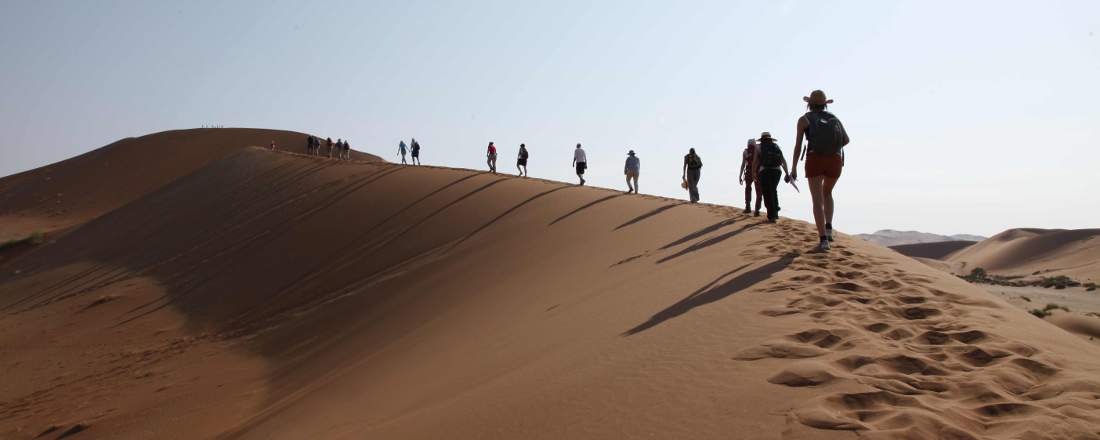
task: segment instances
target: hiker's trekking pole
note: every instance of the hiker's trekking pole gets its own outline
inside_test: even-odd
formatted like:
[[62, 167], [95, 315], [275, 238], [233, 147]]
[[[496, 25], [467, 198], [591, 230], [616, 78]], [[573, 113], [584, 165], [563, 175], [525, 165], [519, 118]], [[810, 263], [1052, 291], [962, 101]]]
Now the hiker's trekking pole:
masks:
[[796, 183], [795, 179], [791, 179], [789, 175], [785, 177], [785, 180], [793, 186], [796, 191], [796, 192], [800, 193], [800, 191]]

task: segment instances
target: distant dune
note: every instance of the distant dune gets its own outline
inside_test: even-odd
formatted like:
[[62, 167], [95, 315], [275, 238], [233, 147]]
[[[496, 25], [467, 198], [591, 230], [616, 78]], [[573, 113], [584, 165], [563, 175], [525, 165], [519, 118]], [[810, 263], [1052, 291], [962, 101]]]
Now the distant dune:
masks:
[[991, 273], [1010, 276], [1046, 276], [1065, 275], [1078, 280], [1100, 282], [1100, 229], [1060, 230], [1031, 229], [1011, 229], [951, 255], [945, 259], [958, 273], [965, 273], [975, 268], [980, 267]]
[[[692, 439], [760, 438], [765, 439], [997, 439], [1094, 438], [1100, 435], [1100, 348], [996, 299], [976, 287], [879, 246], [841, 235], [830, 254], [808, 253], [817, 240], [810, 224], [786, 219], [774, 226], [730, 208], [467, 170], [399, 166], [375, 160], [342, 162], [253, 148], [219, 147], [221, 141], [187, 131], [162, 133], [146, 147], [103, 151], [112, 159], [65, 162], [0, 180], [3, 215], [33, 220], [54, 210], [53, 192], [65, 192], [64, 215], [73, 218], [70, 231], [0, 264], [0, 438], [158, 438], [603, 439], [631, 438]], [[161, 173], [138, 172], [147, 161]], [[124, 162], [126, 172], [103, 172]]]
[[885, 230], [880, 230], [870, 234], [857, 234], [856, 237], [888, 247], [913, 244], [945, 242], [960, 241], [966, 241], [975, 242], [983, 240], [987, 237], [965, 234], [958, 234], [949, 236], [915, 231], [900, 231], [887, 229]]
[[[58, 163], [6, 177], [0, 181], [0, 221], [9, 226], [0, 231], [0, 241], [22, 237], [36, 229], [46, 231], [66, 228], [81, 223], [118, 208], [197, 170], [212, 162], [250, 146], [268, 147], [273, 140], [281, 150], [304, 153], [306, 134], [279, 130], [236, 128], [169, 130], [135, 138], [126, 138], [103, 147]], [[353, 160], [379, 160], [376, 156], [355, 152]]]
[[925, 243], [891, 246], [892, 249], [904, 255], [912, 257], [940, 260], [952, 254], [975, 244], [975, 241], [946, 241], [940, 242]]

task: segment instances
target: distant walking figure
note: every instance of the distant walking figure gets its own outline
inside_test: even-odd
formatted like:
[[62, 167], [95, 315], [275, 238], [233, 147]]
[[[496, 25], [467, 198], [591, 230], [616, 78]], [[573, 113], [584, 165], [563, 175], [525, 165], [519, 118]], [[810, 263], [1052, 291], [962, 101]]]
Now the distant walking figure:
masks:
[[818, 250], [823, 251], [829, 250], [833, 235], [834, 202], [832, 192], [841, 174], [844, 163], [844, 154], [843, 147], [849, 143], [849, 138], [840, 120], [826, 110], [828, 104], [832, 103], [821, 90], [814, 90], [809, 96], [803, 98], [809, 111], [797, 120], [795, 148], [793, 154], [792, 179], [797, 178], [797, 165], [803, 151], [803, 138], [807, 138], [805, 172], [808, 181], [813, 203], [813, 213], [819, 236]]
[[349, 142], [345, 140], [343, 143], [343, 150], [342, 148], [343, 155], [343, 159], [346, 160], [350, 160], [350, 154], [351, 148]]
[[769, 132], [763, 132], [760, 137], [758, 146], [755, 152], [752, 166], [755, 171], [757, 190], [763, 192], [763, 197], [767, 210], [767, 221], [772, 224], [778, 221], [780, 207], [779, 207], [777, 190], [780, 180], [780, 172], [781, 170], [786, 181], [791, 181], [786, 161], [781, 150]]
[[412, 161], [414, 165], [421, 165], [419, 158], [420, 148], [420, 144], [413, 137], [411, 140], [411, 144], [410, 148]]
[[307, 141], [306, 147], [306, 151], [307, 155], [312, 155], [313, 153], [313, 137], [311, 136], [307, 136], [306, 143]]
[[270, 145], [270, 149], [273, 151], [276, 151], [276, 144], [274, 140], [272, 140]]
[[583, 176], [587, 167], [586, 154], [579, 142], [576, 146], [574, 154], [573, 165], [576, 169], [576, 173], [579, 179], [579, 184], [583, 186], [586, 181]]
[[496, 170], [497, 150], [493, 142], [489, 142], [487, 149], [487, 163], [491, 172], [495, 174]]
[[326, 140], [328, 151], [328, 157], [331, 158], [333, 157], [333, 150], [334, 148], [332, 139], [330, 137], [326, 139]]
[[696, 153], [694, 148], [690, 148], [688, 154], [684, 156], [683, 174], [682, 178], [687, 184], [689, 191], [690, 199], [691, 203], [697, 203], [700, 199], [698, 185], [701, 178], [701, 174], [702, 162], [700, 157]]
[[640, 170], [640, 160], [636, 155], [634, 151], [630, 150], [624, 166], [624, 173], [626, 177], [626, 181], [628, 186], [628, 193], [634, 192], [636, 195], [638, 191], [638, 181]]
[[518, 175], [525, 177], [527, 176], [527, 162], [529, 154], [526, 148], [525, 144], [520, 144], [519, 151], [517, 157], [517, 165]]
[[399, 143], [398, 151], [401, 158], [401, 163], [403, 164], [407, 164], [406, 160], [406, 156], [408, 149], [406, 144], [402, 139]]
[[[751, 208], [751, 203], [756, 171], [754, 165], [754, 159], [757, 148], [756, 139], [749, 139], [746, 147], [743, 153], [743, 158], [740, 171], [739, 182], [745, 186], [745, 206], [744, 213], [748, 213], [753, 212]], [[759, 217], [763, 195], [759, 185], [755, 185], [756, 192], [755, 215]]]

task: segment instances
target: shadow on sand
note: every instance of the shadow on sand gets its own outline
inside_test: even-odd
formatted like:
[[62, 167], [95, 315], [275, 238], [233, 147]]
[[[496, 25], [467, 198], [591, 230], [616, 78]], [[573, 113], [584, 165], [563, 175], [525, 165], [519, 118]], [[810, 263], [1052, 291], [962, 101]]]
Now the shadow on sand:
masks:
[[622, 336], [631, 336], [656, 326], [668, 320], [684, 314], [697, 307], [721, 300], [729, 296], [737, 293], [771, 277], [775, 273], [783, 270], [791, 264], [796, 257], [789, 255], [780, 258], [770, 263], [737, 276], [725, 282], [720, 282], [724, 279], [743, 270], [752, 264], [747, 264], [722, 275], [678, 302], [657, 313], [646, 321], [623, 333]]

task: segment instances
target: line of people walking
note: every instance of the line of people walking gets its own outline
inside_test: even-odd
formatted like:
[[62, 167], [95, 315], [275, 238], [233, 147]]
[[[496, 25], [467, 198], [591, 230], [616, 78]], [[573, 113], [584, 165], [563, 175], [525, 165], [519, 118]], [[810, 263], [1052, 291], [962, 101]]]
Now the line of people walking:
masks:
[[[349, 141], [339, 139], [334, 143], [331, 138], [327, 138], [324, 142], [327, 149], [326, 155], [330, 158], [335, 158], [341, 160], [350, 160], [350, 153], [351, 149]], [[317, 137], [311, 135], [307, 137], [306, 151], [308, 155], [321, 156], [322, 141]], [[274, 149], [274, 141], [271, 148]]]
[[[828, 250], [833, 239], [833, 219], [835, 207], [832, 193], [839, 178], [844, 164], [844, 147], [851, 141], [839, 119], [826, 110], [832, 102], [822, 90], [815, 90], [803, 98], [808, 111], [797, 119], [793, 163], [789, 164], [776, 140], [769, 131], [762, 132], [757, 139], [749, 139], [743, 152], [739, 174], [739, 183], [745, 186], [745, 212], [759, 216], [763, 204], [769, 224], [777, 222], [781, 210], [778, 197], [779, 182], [789, 183], [797, 190], [797, 166], [800, 160], [805, 159], [805, 172], [813, 205], [813, 213], [820, 240], [818, 250]], [[702, 175], [703, 160], [694, 148], [689, 148], [682, 165], [682, 187], [688, 191], [690, 203], [698, 203], [701, 198], [699, 188]], [[634, 150], [629, 150], [624, 167], [628, 193], [638, 193], [641, 162]], [[586, 184], [585, 173], [588, 168], [587, 154], [579, 142], [574, 149], [572, 164], [581, 187]], [[517, 160], [517, 176], [526, 177], [529, 154], [526, 144], [520, 144]], [[485, 152], [489, 171], [496, 174], [498, 152], [494, 142], [489, 142]], [[755, 186], [755, 209], [753, 209], [753, 190]], [[404, 142], [401, 147], [404, 164]], [[418, 150], [414, 142], [414, 158]]]

